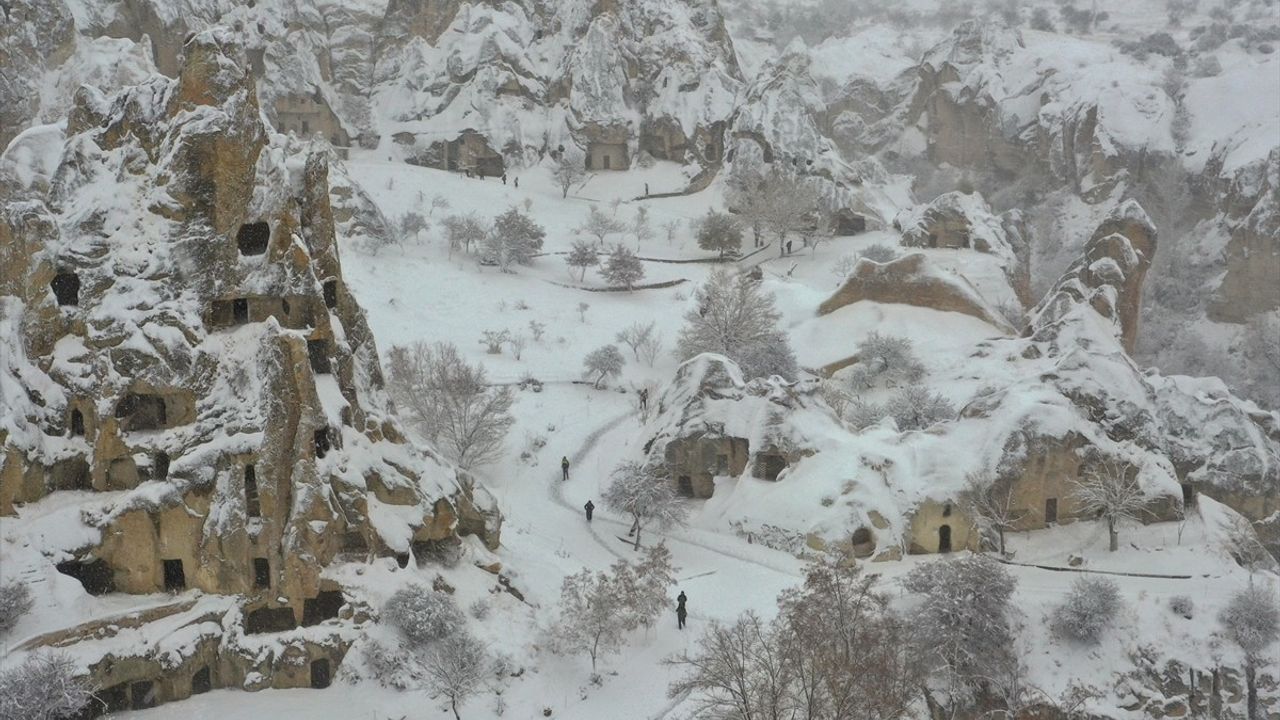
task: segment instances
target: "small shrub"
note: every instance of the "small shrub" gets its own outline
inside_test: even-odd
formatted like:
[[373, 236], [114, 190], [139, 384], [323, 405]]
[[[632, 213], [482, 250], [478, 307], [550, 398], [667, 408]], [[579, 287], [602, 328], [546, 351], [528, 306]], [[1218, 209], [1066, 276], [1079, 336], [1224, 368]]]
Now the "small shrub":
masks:
[[1100, 641], [1104, 631], [1112, 625], [1122, 605], [1118, 586], [1112, 579], [1100, 577], [1085, 577], [1074, 582], [1063, 604], [1052, 611], [1050, 621], [1051, 629], [1057, 637], [1082, 644], [1093, 645]]
[[481, 597], [474, 601], [470, 606], [470, 613], [476, 620], [485, 620], [489, 615], [492, 608], [486, 598]]
[[33, 602], [29, 589], [26, 585], [16, 582], [0, 585], [0, 634], [6, 633], [16, 625], [19, 619], [31, 609]]
[[410, 643], [419, 646], [426, 645], [444, 638], [456, 632], [464, 623], [464, 619], [453, 600], [447, 595], [418, 584], [410, 584], [396, 591], [383, 606], [382, 619], [398, 629]]
[[877, 243], [869, 246], [862, 250], [859, 254], [860, 257], [874, 262], [881, 263], [889, 262], [897, 258], [899, 254], [897, 250], [886, 245]]
[[1194, 613], [1194, 604], [1191, 598], [1185, 595], [1178, 595], [1170, 598], [1169, 605], [1172, 612], [1187, 619], [1192, 618]]
[[0, 672], [0, 717], [18, 720], [43, 720], [76, 716], [92, 699], [91, 686], [77, 674], [75, 662], [66, 654], [39, 654], [30, 656], [20, 664], [14, 665]]

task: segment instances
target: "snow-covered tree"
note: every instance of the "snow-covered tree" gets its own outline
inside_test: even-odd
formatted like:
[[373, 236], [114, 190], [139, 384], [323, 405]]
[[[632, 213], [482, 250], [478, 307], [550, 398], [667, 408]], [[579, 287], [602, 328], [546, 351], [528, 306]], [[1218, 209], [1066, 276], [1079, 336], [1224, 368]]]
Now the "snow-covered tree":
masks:
[[600, 271], [601, 275], [610, 286], [619, 287], [624, 287], [631, 291], [636, 283], [643, 279], [645, 272], [642, 262], [627, 248], [619, 245], [610, 254]]
[[596, 205], [592, 205], [589, 209], [589, 215], [582, 225], [577, 228], [576, 232], [592, 236], [597, 239], [597, 246], [603, 246], [605, 238], [609, 235], [624, 232], [627, 227], [611, 216], [600, 211]]
[[578, 240], [573, 242], [570, 252], [566, 257], [566, 262], [570, 268], [570, 273], [576, 267], [579, 271], [579, 281], [585, 280], [585, 274], [588, 268], [599, 266], [599, 259], [596, 248], [590, 243], [584, 240]]
[[16, 581], [0, 585], [0, 636], [13, 628], [21, 617], [27, 613], [34, 604], [29, 589], [25, 584]]
[[486, 225], [476, 216], [470, 214], [466, 215], [451, 215], [442, 221], [451, 256], [453, 251], [458, 250], [465, 252], [470, 252], [473, 245], [478, 247], [489, 236], [489, 231]]
[[521, 360], [522, 354], [528, 343], [528, 339], [523, 334], [515, 333], [508, 338], [507, 342], [511, 349], [513, 356], [516, 360]]
[[419, 235], [430, 228], [430, 225], [424, 216], [416, 212], [407, 212], [401, 218], [400, 226], [401, 232], [406, 239], [411, 239], [416, 240]]
[[899, 429], [904, 431], [924, 429], [938, 422], [954, 418], [956, 411], [949, 401], [939, 394], [930, 392], [927, 387], [913, 385], [902, 388], [891, 397], [886, 408], [888, 414], [894, 417]]
[[542, 247], [545, 231], [528, 216], [513, 207], [496, 217], [483, 244], [484, 254], [496, 262], [501, 270], [506, 272], [512, 263], [527, 265], [532, 263], [533, 258]]
[[501, 354], [502, 348], [510, 339], [510, 331], [506, 330], [497, 331], [495, 330], [485, 330], [481, 332], [480, 344], [484, 345], [488, 354]]
[[884, 263], [889, 262], [897, 258], [899, 254], [897, 250], [884, 244], [876, 243], [865, 248], [857, 254], [859, 257], [878, 263]]
[[672, 244], [676, 233], [679, 230], [680, 222], [673, 219], [663, 224], [662, 227], [669, 246]]
[[1259, 708], [1256, 677], [1258, 665], [1269, 657], [1274, 659], [1275, 655], [1268, 655], [1270, 646], [1280, 640], [1280, 600], [1275, 593], [1264, 586], [1252, 584], [1236, 592], [1219, 614], [1219, 619], [1229, 639], [1244, 652], [1246, 663], [1247, 709], [1249, 720], [1263, 717]]
[[638, 346], [639, 355], [646, 363], [649, 367], [653, 367], [655, 360], [661, 353], [664, 343], [662, 333], [654, 332], [643, 339]]
[[1081, 577], [1074, 582], [1063, 603], [1052, 610], [1050, 618], [1050, 627], [1056, 636], [1074, 642], [1087, 645], [1096, 645], [1101, 639], [1104, 632], [1113, 624], [1122, 606], [1118, 585], [1113, 580], [1103, 577]]
[[1111, 460], [1099, 460], [1091, 465], [1075, 483], [1072, 493], [1083, 514], [1094, 515], [1105, 518], [1108, 526], [1110, 551], [1119, 550], [1119, 526], [1125, 522], [1138, 522], [1140, 514], [1146, 511], [1147, 499], [1145, 494], [1137, 480], [1137, 469], [1125, 463]]
[[91, 685], [77, 673], [75, 662], [67, 655], [59, 653], [41, 653], [28, 656], [23, 662], [0, 671], [0, 717], [10, 720], [59, 720], [77, 716], [93, 699]]
[[968, 476], [965, 488], [962, 492], [960, 499], [968, 514], [974, 520], [982, 534], [989, 537], [994, 535], [999, 553], [1003, 556], [1006, 551], [1005, 534], [1015, 528], [1024, 513], [1015, 501], [1012, 483], [1000, 481], [986, 473], [976, 473]]
[[618, 333], [615, 338], [617, 342], [627, 345], [633, 352], [634, 358], [638, 361], [640, 357], [640, 348], [647, 343], [654, 333], [656, 326], [656, 321], [652, 321], [646, 324], [637, 321]]
[[554, 179], [562, 191], [562, 198], [567, 198], [567, 194], [570, 188], [585, 177], [585, 171], [582, 163], [577, 161], [567, 153], [559, 159], [553, 172]]
[[605, 572], [584, 570], [576, 574], [566, 576], [562, 582], [557, 621], [550, 628], [549, 644], [553, 652], [560, 654], [585, 653], [591, 658], [593, 672], [600, 656], [619, 650], [626, 633], [633, 628], [629, 623], [635, 616], [625, 611], [627, 602], [622, 587]]
[[586, 312], [590, 309], [590, 305], [585, 302], [580, 302], [575, 308], [576, 312], [578, 312], [580, 318], [580, 322], [585, 323], [585, 316]]
[[793, 679], [790, 665], [783, 651], [783, 642], [779, 637], [780, 631], [749, 610], [731, 624], [711, 623], [692, 651], [686, 649], [666, 662], [682, 671], [682, 677], [669, 685], [668, 694], [674, 697], [688, 696], [688, 706], [692, 718], [711, 720], [748, 720], [799, 717], [790, 688]]
[[719, 213], [712, 210], [699, 220], [696, 235], [699, 247], [704, 250], [717, 252], [721, 258], [738, 253], [743, 242], [742, 231], [736, 220], [724, 213]]
[[428, 686], [434, 694], [443, 696], [447, 700], [456, 720], [461, 720], [458, 706], [472, 696], [483, 690], [490, 676], [490, 659], [484, 645], [464, 629], [454, 632], [433, 645], [423, 653], [422, 663], [426, 673]]
[[389, 597], [382, 609], [382, 620], [397, 628], [414, 649], [425, 648], [435, 642], [456, 634], [465, 624], [465, 619], [450, 595], [419, 584], [409, 584], [399, 589]]
[[445, 196], [439, 194], [435, 194], [432, 199], [428, 211], [428, 215], [433, 215], [434, 211], [439, 210], [446, 210], [450, 208], [450, 204], [448, 200]]
[[621, 373], [625, 360], [617, 346], [610, 344], [601, 347], [589, 353], [584, 359], [584, 377], [592, 379], [594, 387], [599, 388], [604, 380], [608, 377], [615, 377]]
[[797, 366], [785, 333], [778, 326], [781, 316], [775, 308], [773, 296], [762, 291], [756, 282], [734, 276], [720, 268], [695, 293], [696, 307], [685, 315], [686, 323], [678, 339], [677, 354], [683, 361], [705, 352], [721, 353], [738, 362], [748, 377], [766, 377], [774, 374], [795, 378]]
[[951, 704], [958, 707], [971, 699], [968, 695], [986, 678], [1004, 674], [1016, 659], [1013, 653], [1014, 642], [1009, 602], [1017, 582], [1002, 565], [986, 555], [967, 555], [917, 566], [903, 578], [901, 585], [907, 591], [918, 594], [923, 600], [910, 617], [915, 650], [920, 658], [932, 661], [946, 676], [952, 693]]
[[645, 241], [653, 237], [653, 228], [649, 216], [648, 208], [642, 205], [637, 208], [631, 224], [631, 233], [635, 236], [637, 243], [637, 251], [639, 251], [641, 244]]
[[873, 330], [858, 347], [857, 361], [849, 372], [849, 381], [856, 392], [879, 386], [894, 387], [918, 382], [924, 375], [924, 367], [916, 355], [910, 340], [904, 337], [882, 334]]
[[629, 598], [630, 611], [634, 613], [637, 624], [648, 628], [669, 607], [670, 601], [668, 595], [669, 590], [676, 583], [672, 554], [665, 544], [661, 542], [644, 550], [642, 560], [634, 566], [634, 571], [630, 576], [631, 586], [625, 595]]
[[437, 444], [444, 454], [463, 467], [470, 467], [491, 461], [500, 455], [506, 435], [514, 421], [510, 413], [514, 398], [510, 387], [490, 387], [483, 366], [466, 364], [453, 344], [417, 342], [411, 345], [392, 347], [388, 359], [388, 386], [391, 396], [425, 438]]
[[672, 482], [653, 466], [631, 461], [626, 461], [617, 466], [611, 476], [611, 480], [603, 495], [604, 504], [610, 511], [632, 517], [635, 533], [635, 549], [640, 549], [642, 532], [645, 526], [655, 526], [664, 529], [683, 523], [688, 511], [687, 507], [678, 495]]
[[[774, 167], [763, 175], [750, 175], [731, 181], [728, 202], [733, 209], [743, 214], [756, 233], [768, 232], [784, 247], [787, 232], [800, 228], [817, 208], [816, 195], [799, 176]], [[784, 248], [780, 247], [780, 255]]]

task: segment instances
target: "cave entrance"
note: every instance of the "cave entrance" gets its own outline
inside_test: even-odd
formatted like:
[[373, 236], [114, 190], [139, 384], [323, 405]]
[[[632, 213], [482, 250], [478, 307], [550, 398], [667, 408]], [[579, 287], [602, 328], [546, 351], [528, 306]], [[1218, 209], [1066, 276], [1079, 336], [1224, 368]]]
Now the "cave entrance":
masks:
[[1189, 508], [1195, 506], [1197, 501], [1197, 492], [1194, 484], [1190, 483], [1182, 483], [1181, 486], [1184, 508]]
[[325, 620], [338, 618], [341, 607], [345, 604], [342, 592], [338, 590], [320, 591], [316, 597], [304, 600], [303, 620], [301, 625], [306, 626], [315, 625]]
[[950, 553], [952, 550], [952, 535], [950, 526], [944, 524], [939, 527], [938, 534], [938, 553]]
[[328, 280], [323, 283], [322, 289], [325, 306], [329, 309], [334, 309], [338, 301], [338, 288], [336, 280]]
[[185, 574], [182, 559], [167, 559], [163, 561], [164, 590], [171, 592], [179, 592], [186, 589]]
[[1058, 520], [1058, 498], [1047, 498], [1045, 502], [1045, 510], [1044, 515], [1046, 524], [1056, 523]]
[[82, 585], [87, 593], [94, 596], [100, 596], [114, 591], [114, 583], [112, 570], [107, 563], [100, 559], [95, 559], [88, 561], [68, 561], [56, 564], [56, 569], [61, 573], [78, 580]]
[[191, 682], [191, 694], [196, 695], [208, 692], [212, 689], [211, 672], [209, 666], [204, 666], [193, 675]]
[[694, 492], [691, 477], [687, 475], [680, 475], [678, 478], [678, 492], [680, 496], [690, 498], [694, 497]]
[[50, 284], [51, 288], [59, 306], [78, 306], [80, 283], [77, 273], [65, 271], [56, 274]]
[[135, 710], [147, 709], [156, 706], [156, 691], [155, 682], [148, 680], [143, 680], [130, 683], [129, 689], [131, 700], [130, 709]]
[[153, 459], [152, 472], [152, 478], [155, 480], [164, 480], [168, 477], [171, 461], [170, 456], [165, 452], [162, 451], [157, 453]]
[[254, 588], [270, 588], [270, 568], [269, 561], [265, 558], [254, 558], [253, 562], [254, 578]]
[[323, 459], [331, 448], [328, 427], [314, 431], [314, 441], [315, 455], [317, 459]]
[[330, 664], [328, 658], [322, 658], [311, 661], [310, 668], [310, 684], [313, 689], [323, 689], [328, 687], [331, 681], [330, 674]]
[[262, 608], [252, 611], [246, 615], [245, 624], [247, 634], [255, 634], [281, 632], [295, 629], [297, 626], [293, 611], [289, 606], [279, 608]]
[[127, 393], [116, 406], [115, 418], [122, 420], [121, 424], [125, 430], [152, 430], [164, 428], [167, 423], [167, 410], [164, 398], [159, 396], [133, 393]]
[[252, 518], [260, 516], [260, 502], [258, 485], [256, 479], [256, 473], [255, 466], [251, 464], [247, 464], [244, 468], [244, 490], [246, 502], [246, 512], [247, 516]]
[[120, 684], [97, 691], [94, 696], [95, 701], [90, 704], [90, 708], [99, 713], [108, 713], [123, 712], [130, 709], [128, 686], [124, 684]]
[[328, 341], [321, 339], [317, 340], [307, 340], [307, 346], [310, 365], [314, 374], [327, 374], [331, 373], [331, 367], [328, 352]]
[[776, 481], [781, 473], [787, 466], [786, 460], [781, 455], [775, 454], [768, 454], [763, 456], [764, 466], [764, 479], [771, 481]]
[[232, 307], [232, 325], [241, 325], [249, 322], [249, 313], [248, 300], [243, 297], [238, 299], [233, 299], [231, 303]]
[[237, 234], [237, 243], [240, 254], [245, 256], [262, 255], [267, 251], [270, 235], [270, 229], [267, 222], [255, 222], [241, 225]]
[[73, 409], [70, 418], [70, 432], [72, 436], [85, 436], [85, 423], [83, 413], [78, 409]]

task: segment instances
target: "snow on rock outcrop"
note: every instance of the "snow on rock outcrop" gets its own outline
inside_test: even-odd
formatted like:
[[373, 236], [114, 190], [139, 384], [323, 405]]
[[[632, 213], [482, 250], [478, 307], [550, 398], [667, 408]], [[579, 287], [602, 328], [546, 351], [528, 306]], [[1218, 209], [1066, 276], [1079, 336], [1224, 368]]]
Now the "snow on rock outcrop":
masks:
[[[142, 594], [189, 587], [236, 598], [230, 610], [186, 616], [193, 629], [214, 622], [208, 646], [196, 642], [180, 664], [184, 674], [211, 651], [224, 661], [211, 680], [213, 687], [306, 686], [309, 661], [337, 664], [351, 640], [351, 629], [299, 629], [290, 655], [238, 637], [336, 619], [345, 597], [324, 572], [342, 551], [407, 560], [416, 545], [457, 542], [460, 535], [474, 535], [496, 548], [501, 517], [487, 492], [430, 452], [406, 443], [384, 389], [375, 343], [365, 317], [343, 281], [330, 200], [327, 151], [270, 139], [261, 120], [254, 83], [232, 32], [215, 29], [189, 39], [178, 79], [154, 77], [109, 99], [86, 87], [77, 94], [59, 164], [43, 198], [7, 202], [0, 211], [0, 325], [9, 341], [0, 350], [0, 514], [24, 530], [6, 534], [4, 555], [23, 564], [8, 571], [57, 577], [52, 562], [94, 594], [112, 590]], [[136, 662], [112, 662], [123, 650], [84, 627], [77, 652], [100, 688], [166, 677], [175, 667], [144, 645]], [[63, 508], [56, 532], [34, 531], [50, 508]], [[39, 597], [41, 605], [67, 604], [67, 596]], [[17, 536], [26, 549], [9, 548]]]
[[1029, 232], [1020, 210], [1011, 210], [995, 215], [980, 194], [951, 192], [942, 194], [929, 203], [902, 210], [894, 220], [894, 226], [902, 232], [903, 244], [911, 247], [950, 248], [968, 248], [997, 256], [1020, 302], [1025, 306], [1031, 303], [1029, 260], [1030, 252]]

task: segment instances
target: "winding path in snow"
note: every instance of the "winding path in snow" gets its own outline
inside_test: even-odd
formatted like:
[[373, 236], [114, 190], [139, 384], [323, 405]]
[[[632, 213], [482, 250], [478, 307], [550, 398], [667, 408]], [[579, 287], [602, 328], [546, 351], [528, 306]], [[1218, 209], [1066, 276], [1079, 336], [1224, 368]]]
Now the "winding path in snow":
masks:
[[[603, 424], [585, 438], [582, 445], [571, 455], [570, 460], [571, 467], [579, 465], [581, 460], [591, 452], [602, 437], [636, 414], [636, 410], [629, 410], [624, 413]], [[570, 505], [564, 497], [563, 488], [563, 482], [560, 476], [550, 477], [549, 493], [551, 500], [577, 516], [579, 509]], [[625, 556], [617, 550], [614, 544], [601, 537], [591, 523], [586, 523], [586, 531], [607, 551], [620, 559]]]

